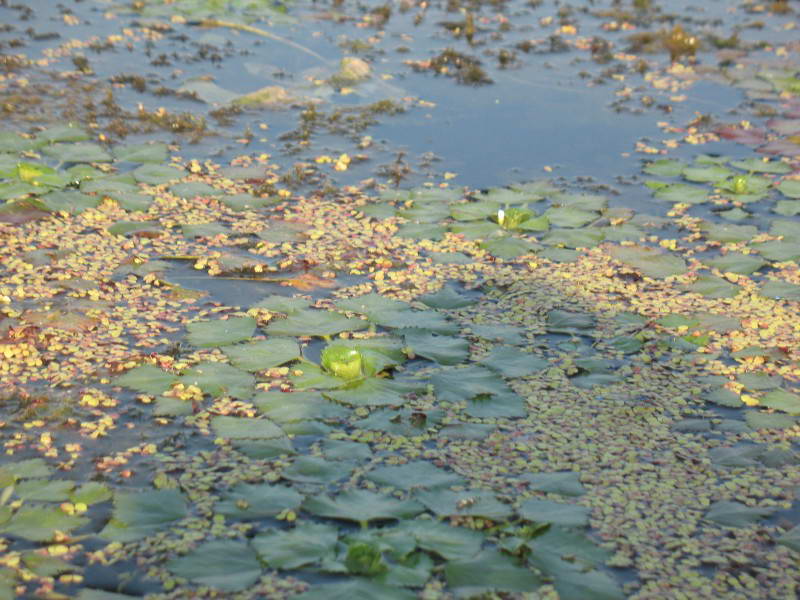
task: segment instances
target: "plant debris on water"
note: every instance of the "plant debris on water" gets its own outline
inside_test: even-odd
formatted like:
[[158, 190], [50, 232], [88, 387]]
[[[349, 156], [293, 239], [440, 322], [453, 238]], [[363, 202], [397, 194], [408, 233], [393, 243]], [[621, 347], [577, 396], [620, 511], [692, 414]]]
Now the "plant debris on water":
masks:
[[403, 2], [376, 4], [191, 0], [85, 1], [40, 6], [0, 3], [0, 440], [0, 600], [16, 598], [528, 598], [574, 600], [629, 598], [794, 598], [800, 584], [800, 454], [800, 86], [795, 6], [786, 1], [703, 7], [684, 2]]

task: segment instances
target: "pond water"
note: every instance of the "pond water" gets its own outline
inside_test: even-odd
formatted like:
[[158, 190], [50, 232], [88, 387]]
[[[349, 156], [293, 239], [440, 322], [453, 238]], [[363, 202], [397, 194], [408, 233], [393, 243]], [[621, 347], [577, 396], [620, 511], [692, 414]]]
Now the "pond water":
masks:
[[125, 598], [533, 598], [548, 600], [635, 598], [789, 598], [797, 589], [800, 381], [800, 70], [796, 2], [514, 1], [69, 0], [16, 3], [0, 1], [0, 441], [0, 597], [105, 600]]

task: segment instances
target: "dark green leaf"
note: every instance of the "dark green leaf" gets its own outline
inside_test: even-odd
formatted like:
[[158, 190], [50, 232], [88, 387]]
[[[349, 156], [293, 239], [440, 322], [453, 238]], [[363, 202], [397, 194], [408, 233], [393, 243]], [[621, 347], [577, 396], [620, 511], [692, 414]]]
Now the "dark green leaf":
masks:
[[336, 527], [326, 524], [300, 522], [295, 528], [288, 530], [279, 530], [269, 529], [253, 538], [252, 544], [259, 556], [270, 568], [292, 570], [317, 562], [335, 547], [338, 537], [338, 531]]
[[466, 594], [474, 595], [494, 590], [509, 592], [522, 592], [529, 593], [534, 591], [544, 583], [532, 570], [519, 566], [513, 558], [498, 551], [487, 549], [471, 560], [463, 561], [451, 561], [445, 564], [445, 575], [448, 585]]
[[265, 332], [274, 336], [331, 336], [346, 331], [353, 331], [367, 328], [368, 322], [361, 319], [349, 318], [342, 315], [321, 310], [305, 309], [300, 309], [291, 313], [285, 319], [275, 320], [265, 327]]
[[705, 516], [706, 519], [724, 526], [735, 527], [745, 527], [772, 514], [777, 509], [771, 508], [750, 507], [736, 501], [719, 501], [712, 504]]
[[279, 366], [296, 359], [301, 355], [299, 346], [294, 339], [284, 338], [272, 338], [224, 347], [223, 351], [235, 367], [251, 372], [255, 372]]
[[248, 439], [270, 439], [284, 437], [284, 433], [282, 429], [271, 421], [267, 419], [261, 419], [241, 417], [221, 416], [216, 416], [211, 419], [211, 425], [217, 436], [233, 440]]
[[205, 347], [226, 346], [247, 339], [252, 335], [256, 325], [256, 319], [249, 317], [232, 317], [224, 319], [209, 321], [199, 321], [187, 324], [188, 333], [187, 338], [190, 343], [199, 347]]
[[576, 505], [559, 503], [541, 499], [528, 499], [523, 501], [520, 507], [519, 512], [522, 517], [531, 521], [543, 523], [548, 523], [570, 527], [580, 526], [584, 526], [588, 525], [588, 520], [591, 509], [585, 507]]
[[303, 496], [290, 488], [278, 485], [262, 484], [253, 485], [244, 483], [239, 483], [229, 492], [223, 495], [221, 500], [215, 506], [215, 511], [230, 518], [239, 519], [256, 519], [276, 516], [285, 509], [296, 510], [303, 500]]
[[379, 520], [411, 518], [423, 511], [423, 507], [417, 502], [413, 500], [401, 501], [365, 490], [351, 489], [343, 492], [334, 498], [326, 496], [318, 496], [307, 499], [303, 505], [303, 509], [317, 516], [338, 519], [360, 523]]
[[512, 346], [495, 346], [486, 357], [481, 360], [481, 364], [508, 377], [522, 377], [530, 375], [543, 369], [549, 365], [548, 361], [530, 353], [521, 350]]
[[402, 465], [380, 467], [367, 473], [366, 478], [380, 485], [395, 487], [404, 490], [410, 490], [416, 488], [428, 489], [442, 487], [450, 487], [456, 485], [463, 485], [466, 481], [457, 474], [435, 466], [427, 461], [413, 461]]
[[259, 579], [262, 573], [262, 568], [255, 551], [246, 543], [233, 540], [218, 540], [203, 544], [185, 556], [167, 562], [166, 567], [175, 574], [196, 583], [228, 592], [244, 590]]
[[437, 362], [443, 365], [454, 365], [462, 362], [469, 358], [469, 342], [461, 338], [441, 336], [425, 332], [410, 331], [404, 334], [405, 342], [414, 354]]

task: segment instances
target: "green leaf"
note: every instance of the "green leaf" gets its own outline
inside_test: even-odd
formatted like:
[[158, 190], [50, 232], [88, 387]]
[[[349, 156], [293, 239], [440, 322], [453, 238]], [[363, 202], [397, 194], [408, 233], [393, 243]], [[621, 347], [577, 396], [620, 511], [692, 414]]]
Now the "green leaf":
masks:
[[74, 215], [79, 214], [88, 209], [97, 207], [100, 203], [100, 199], [77, 191], [67, 191], [58, 190], [49, 193], [41, 197], [42, 204], [49, 210], [53, 212], [66, 212]]
[[472, 258], [465, 254], [460, 252], [442, 252], [428, 251], [426, 255], [430, 257], [434, 264], [458, 264], [463, 265], [472, 263]]
[[133, 211], [145, 212], [152, 205], [154, 198], [148, 195], [134, 192], [112, 192], [103, 193], [103, 197], [110, 198], [119, 204], [124, 210]]
[[232, 232], [225, 226], [218, 222], [205, 222], [207, 223], [187, 224], [181, 225], [182, 234], [186, 237], [190, 238], [197, 237], [213, 237], [222, 234], [231, 234]]
[[554, 585], [561, 600], [624, 600], [626, 596], [617, 582], [607, 574], [595, 570], [589, 571], [584, 571], [571, 560], [564, 560], [557, 556], [546, 555], [534, 556], [532, 561], [535, 566], [555, 578]]
[[166, 144], [162, 143], [142, 143], [115, 147], [113, 151], [116, 160], [121, 161], [137, 163], [154, 163], [158, 164], [166, 162], [168, 158], [168, 149]]
[[75, 142], [87, 140], [90, 138], [89, 134], [84, 130], [69, 124], [67, 125], [56, 125], [39, 132], [36, 137], [37, 140], [49, 143], [58, 142]]
[[265, 298], [251, 307], [254, 308], [259, 308], [288, 315], [296, 313], [308, 308], [310, 304], [309, 300], [302, 298], [290, 298], [278, 295], [273, 295]]
[[[774, 212], [783, 216], [795, 216], [800, 214], [800, 200], [779, 200], [773, 209]], [[780, 190], [782, 186], [778, 186]]]
[[348, 462], [336, 461], [329, 461], [319, 457], [313, 456], [300, 456], [288, 467], [283, 470], [282, 477], [291, 481], [302, 483], [322, 484], [326, 485], [342, 479], [348, 477], [352, 472], [354, 465]]
[[199, 197], [219, 196], [224, 194], [224, 190], [217, 188], [205, 183], [196, 181], [191, 181], [174, 184], [170, 186], [169, 191], [173, 194], [180, 197], [189, 199]]
[[445, 335], [457, 334], [459, 329], [457, 325], [448, 320], [446, 316], [436, 311], [420, 311], [404, 310], [391, 312], [373, 312], [367, 318], [375, 324], [394, 329], [408, 329], [423, 330]]
[[501, 235], [502, 229], [495, 223], [488, 221], [478, 221], [476, 222], [461, 222], [450, 225], [450, 231], [461, 236], [468, 240], [479, 240], [491, 238], [494, 236]]
[[322, 445], [323, 455], [330, 460], [343, 460], [368, 461], [372, 456], [372, 452], [368, 444], [349, 441], [350, 440], [341, 440], [327, 439], [322, 441]]
[[591, 539], [581, 532], [558, 526], [551, 526], [542, 534], [537, 536], [527, 543], [533, 551], [534, 555], [543, 555], [548, 554], [562, 559], [574, 557], [589, 565], [600, 566], [610, 559], [613, 553], [606, 549], [599, 546]]
[[800, 179], [784, 179], [778, 186], [777, 184], [777, 189], [784, 195], [791, 198], [800, 198]]
[[537, 249], [536, 245], [526, 240], [509, 236], [503, 236], [479, 243], [480, 247], [486, 250], [493, 256], [506, 260], [511, 260], [520, 256], [533, 253]]
[[62, 573], [78, 571], [80, 568], [59, 558], [41, 554], [36, 552], [28, 552], [22, 555], [22, 559], [25, 567], [33, 572], [40, 577], [54, 577]]
[[502, 207], [499, 203], [492, 201], [478, 201], [459, 204], [454, 204], [449, 207], [451, 217], [459, 221], [470, 221], [481, 220], [496, 216], [498, 211]]
[[473, 304], [477, 301], [460, 294], [451, 285], [444, 285], [438, 292], [430, 294], [426, 294], [419, 297], [419, 300], [428, 306], [435, 309], [443, 309], [447, 310], [461, 308]]
[[719, 447], [708, 450], [709, 457], [714, 465], [724, 467], [753, 467], [758, 465], [757, 459], [764, 453], [763, 447], [755, 445], [740, 445], [732, 447]]
[[704, 232], [705, 237], [710, 240], [726, 243], [733, 243], [747, 241], [758, 235], [759, 231], [757, 227], [748, 225], [716, 224], [718, 223], [705, 223], [700, 227]]
[[209, 321], [199, 321], [187, 324], [186, 328], [188, 332], [187, 339], [193, 345], [199, 347], [212, 347], [229, 345], [250, 338], [256, 326], [256, 320], [252, 317], [232, 317], [224, 319]]
[[581, 208], [572, 206], [566, 206], [562, 207], [552, 207], [545, 211], [542, 216], [547, 218], [551, 226], [559, 227], [574, 228], [582, 227], [598, 219], [599, 216], [597, 212], [590, 210], [585, 210]]
[[129, 174], [118, 174], [99, 178], [87, 179], [82, 180], [80, 184], [80, 191], [87, 193], [99, 192], [104, 193], [120, 192], [129, 193], [136, 193], [140, 191], [135, 179]]
[[522, 517], [531, 521], [542, 523], [548, 523], [570, 527], [580, 527], [588, 525], [589, 520], [590, 509], [586, 507], [576, 505], [559, 503], [547, 500], [537, 499], [528, 499], [523, 501], [520, 506], [519, 513]]
[[362, 314], [368, 316], [385, 313], [394, 313], [409, 310], [410, 306], [408, 303], [375, 293], [375, 292], [352, 298], [337, 301], [335, 307], [340, 310]]
[[111, 162], [112, 156], [97, 144], [91, 143], [56, 143], [42, 149], [42, 153], [61, 162], [77, 163], [82, 162], [86, 163], [95, 162]]
[[671, 159], [661, 159], [648, 163], [642, 170], [643, 172], [651, 175], [662, 176], [677, 176], [681, 174], [686, 165], [685, 163], [679, 160]]
[[756, 372], [754, 373], [744, 373], [737, 376], [737, 382], [742, 384], [747, 390], [764, 390], [778, 388], [782, 383], [784, 379], [780, 376], [771, 376], [764, 373]]
[[365, 490], [357, 489], [351, 489], [343, 492], [334, 498], [322, 495], [306, 499], [301, 508], [317, 516], [361, 523], [378, 520], [401, 519], [411, 518], [423, 511], [423, 507], [417, 502], [413, 500], [402, 501]]
[[149, 364], [142, 364], [128, 371], [114, 380], [113, 384], [118, 386], [127, 387], [139, 392], [152, 395], [158, 395], [168, 390], [175, 383], [180, 382], [180, 377]]
[[152, 233], [157, 233], [160, 235], [163, 231], [159, 223], [144, 221], [117, 221], [116, 223], [108, 227], [107, 231], [113, 235], [117, 235], [126, 236], [131, 234]]
[[732, 161], [729, 165], [746, 171], [760, 173], [783, 174], [791, 172], [791, 167], [786, 163], [779, 161], [764, 160], [760, 158], [751, 157], [747, 159], [736, 161]]
[[268, 419], [262, 419], [242, 417], [220, 416], [216, 416], [211, 418], [211, 425], [217, 436], [233, 440], [250, 439], [270, 439], [284, 437], [285, 433], [281, 428]]
[[800, 285], [799, 285], [777, 280], [770, 280], [763, 283], [759, 291], [759, 294], [765, 297], [779, 299], [800, 300]]
[[793, 427], [797, 421], [794, 417], [780, 414], [771, 414], [753, 410], [745, 412], [745, 420], [748, 426], [755, 430], [770, 429], [787, 429]]
[[20, 136], [16, 133], [9, 131], [0, 131], [0, 151], [2, 152], [17, 153], [32, 149], [34, 146], [34, 140]]
[[356, 386], [334, 391], [325, 391], [325, 396], [331, 398], [337, 402], [351, 406], [398, 406], [405, 403], [404, 394], [409, 392], [388, 379], [370, 377], [365, 379]]
[[15, 489], [16, 495], [23, 500], [30, 501], [60, 502], [68, 500], [69, 496], [75, 485], [73, 481], [57, 479], [53, 479], [43, 480], [38, 479], [25, 481], [18, 483]]
[[465, 480], [457, 474], [435, 466], [427, 461], [413, 461], [403, 465], [379, 467], [367, 473], [366, 478], [380, 485], [394, 487], [407, 491], [418, 488], [429, 489], [443, 487], [449, 487], [457, 485], [464, 485]]
[[132, 174], [136, 181], [151, 185], [160, 185], [180, 178], [185, 175], [185, 172], [177, 168], [168, 165], [160, 164], [146, 164], [134, 170]]
[[605, 234], [602, 229], [593, 227], [588, 227], [581, 229], [560, 229], [551, 231], [540, 239], [543, 244], [567, 247], [568, 248], [592, 248], [596, 246], [605, 238]]
[[555, 493], [567, 496], [579, 496], [585, 494], [586, 490], [581, 483], [579, 473], [572, 471], [566, 471], [562, 472], [545, 473], [527, 474], [522, 477], [529, 482], [529, 489], [537, 491]]
[[99, 590], [87, 588], [82, 588], [75, 600], [135, 600], [141, 597], [138, 596], [134, 596], [105, 591], [106, 590]]
[[42, 458], [34, 458], [15, 462], [6, 462], [2, 467], [3, 470], [8, 472], [17, 478], [21, 479], [47, 477], [52, 473], [52, 470]]
[[511, 346], [498, 346], [493, 347], [488, 355], [481, 360], [481, 364], [507, 377], [524, 377], [540, 371], [549, 365], [548, 361], [535, 355]]
[[36, 185], [19, 182], [8, 182], [4, 183], [0, 183], [0, 200], [9, 200], [22, 197], [31, 194], [38, 195], [46, 192], [51, 188], [46, 188]]
[[441, 336], [425, 332], [410, 331], [404, 334], [405, 342], [414, 354], [437, 362], [443, 365], [454, 365], [465, 361], [469, 356], [469, 342], [461, 338]]
[[730, 177], [733, 173], [727, 168], [717, 165], [709, 165], [701, 167], [687, 167], [681, 172], [684, 178], [690, 181], [699, 182], [717, 182]]
[[718, 405], [734, 408], [738, 408], [744, 406], [744, 403], [739, 396], [731, 391], [724, 388], [719, 388], [712, 391], [705, 395], [705, 400]]
[[500, 418], [519, 418], [527, 416], [528, 412], [525, 400], [513, 393], [488, 396], [480, 395], [468, 400], [465, 413], [471, 417], [487, 419]]
[[698, 204], [707, 201], [709, 197], [706, 189], [693, 185], [680, 183], [676, 183], [658, 187], [653, 196], [660, 200], [673, 203]]
[[438, 241], [443, 239], [446, 228], [440, 225], [431, 223], [407, 223], [397, 228], [396, 237], [415, 239], [419, 240], [424, 239]]
[[182, 373], [180, 381], [186, 386], [193, 385], [198, 387], [205, 393], [215, 397], [227, 395], [240, 400], [247, 400], [252, 396], [255, 383], [254, 377], [248, 373], [225, 363], [208, 361], [200, 363]]
[[215, 505], [215, 512], [234, 519], [248, 520], [276, 516], [286, 509], [295, 510], [299, 507], [303, 500], [303, 496], [290, 488], [278, 485], [239, 483], [228, 492], [222, 495], [222, 499]]
[[526, 339], [523, 336], [526, 331], [522, 328], [510, 325], [498, 324], [490, 324], [484, 325], [472, 324], [470, 327], [474, 335], [480, 338], [512, 345], [521, 345], [526, 343]]
[[431, 203], [415, 203], [411, 208], [403, 209], [397, 211], [397, 216], [419, 223], [439, 223], [450, 216], [450, 209], [447, 204]]
[[752, 255], [747, 255], [736, 252], [731, 252], [718, 258], [706, 261], [706, 264], [724, 273], [729, 272], [740, 274], [749, 275], [757, 271], [768, 263], [759, 257]]
[[596, 324], [596, 320], [592, 315], [583, 313], [577, 313], [556, 309], [548, 312], [546, 320], [546, 330], [551, 333], [584, 334], [589, 333]]
[[752, 249], [757, 251], [760, 255], [769, 260], [777, 262], [794, 261], [800, 260], [800, 242], [779, 241], [775, 240], [751, 245]]
[[609, 346], [615, 350], [624, 354], [630, 354], [638, 352], [643, 346], [643, 341], [634, 336], [629, 336], [621, 335], [613, 338], [608, 341]]
[[299, 375], [293, 374], [289, 378], [293, 388], [297, 390], [317, 389], [322, 390], [336, 389], [345, 386], [348, 382], [338, 377], [329, 374], [316, 365], [304, 363], [300, 369], [301, 373]]
[[114, 496], [114, 509], [111, 520], [99, 534], [101, 538], [112, 541], [127, 542], [140, 539], [169, 527], [171, 523], [187, 516], [186, 500], [178, 489], [165, 488], [158, 490], [149, 490], [145, 492], [127, 492], [117, 491]]
[[461, 527], [452, 526], [444, 522], [426, 519], [404, 520], [398, 525], [397, 530], [411, 534], [416, 540], [418, 547], [438, 555], [447, 560], [467, 560], [475, 556], [480, 550], [485, 539], [485, 535], [481, 532]]
[[253, 538], [252, 545], [259, 556], [270, 568], [292, 570], [317, 562], [334, 549], [338, 539], [338, 529], [332, 525], [302, 522], [292, 529], [286, 530], [268, 529]]
[[711, 275], [701, 275], [692, 283], [683, 287], [688, 291], [699, 294], [707, 298], [715, 299], [716, 298], [726, 298], [733, 297], [741, 291], [739, 287], [722, 278]]
[[223, 351], [234, 366], [249, 372], [255, 372], [279, 366], [296, 359], [300, 358], [301, 354], [298, 343], [294, 339], [284, 338], [272, 338], [267, 340], [260, 340], [247, 343], [224, 347]]
[[510, 389], [500, 376], [485, 368], [478, 366], [470, 366], [465, 368], [457, 368], [453, 367], [447, 368], [431, 376], [431, 382], [435, 388], [437, 398], [441, 401], [448, 402], [454, 402], [465, 401], [480, 395], [499, 395], [512, 393]]
[[781, 389], [770, 392], [758, 401], [760, 406], [782, 411], [794, 416], [800, 415], [800, 397], [798, 395]]
[[7, 521], [0, 527], [0, 532], [6, 535], [19, 537], [36, 542], [42, 542], [51, 540], [57, 531], [67, 533], [74, 529], [85, 526], [90, 522], [88, 518], [84, 517], [67, 515], [57, 507], [23, 506]]
[[107, 486], [101, 483], [91, 481], [84, 484], [69, 494], [69, 500], [73, 503], [82, 503], [90, 505], [106, 501], [112, 498], [112, 492]]
[[257, 197], [244, 193], [238, 194], [226, 194], [218, 199], [226, 206], [235, 211], [240, 211], [251, 210], [263, 207], [274, 202], [269, 198]]
[[728, 501], [724, 500], [713, 503], [706, 514], [705, 518], [718, 524], [731, 527], [745, 527], [752, 524], [761, 519], [769, 516], [777, 509], [771, 508], [750, 507], [736, 501]]
[[498, 521], [508, 518], [513, 514], [512, 508], [508, 505], [501, 502], [491, 493], [484, 490], [469, 489], [458, 492], [438, 489], [429, 491], [417, 492], [415, 498], [421, 502], [429, 509], [439, 517], [456, 516], [467, 516], [482, 517]]
[[774, 540], [779, 544], [783, 545], [797, 552], [800, 552], [800, 526], [796, 526], [793, 528]]
[[519, 229], [523, 231], [533, 231], [537, 232], [548, 231], [550, 228], [550, 221], [547, 216], [541, 215], [541, 216], [530, 218], [519, 224]]
[[414, 600], [418, 595], [406, 589], [381, 584], [358, 578], [354, 578], [345, 582], [320, 584], [312, 586], [310, 590], [292, 598], [293, 600]]
[[531, 569], [519, 566], [513, 558], [496, 550], [487, 549], [472, 559], [464, 561], [451, 561], [445, 564], [445, 575], [448, 585], [466, 595], [476, 595], [492, 591], [531, 593], [544, 583]]
[[609, 249], [611, 256], [629, 266], [638, 269], [646, 276], [656, 279], [660, 279], [685, 273], [687, 269], [685, 261], [680, 257], [669, 254], [665, 254], [653, 248], [641, 246], [614, 246]]
[[175, 574], [196, 583], [228, 592], [242, 591], [257, 581], [262, 576], [262, 568], [255, 551], [246, 543], [233, 540], [218, 540], [203, 544], [185, 556], [167, 562], [166, 567]]
[[285, 319], [272, 321], [264, 329], [269, 335], [278, 336], [331, 336], [346, 331], [353, 331], [363, 329], [368, 326], [367, 321], [354, 318], [349, 318], [339, 314], [322, 310], [300, 309], [290, 314]]
[[560, 193], [553, 196], [551, 199], [554, 206], [560, 206], [576, 208], [588, 211], [594, 211], [599, 212], [606, 209], [608, 204], [608, 200], [606, 196], [597, 194], [574, 194]]

